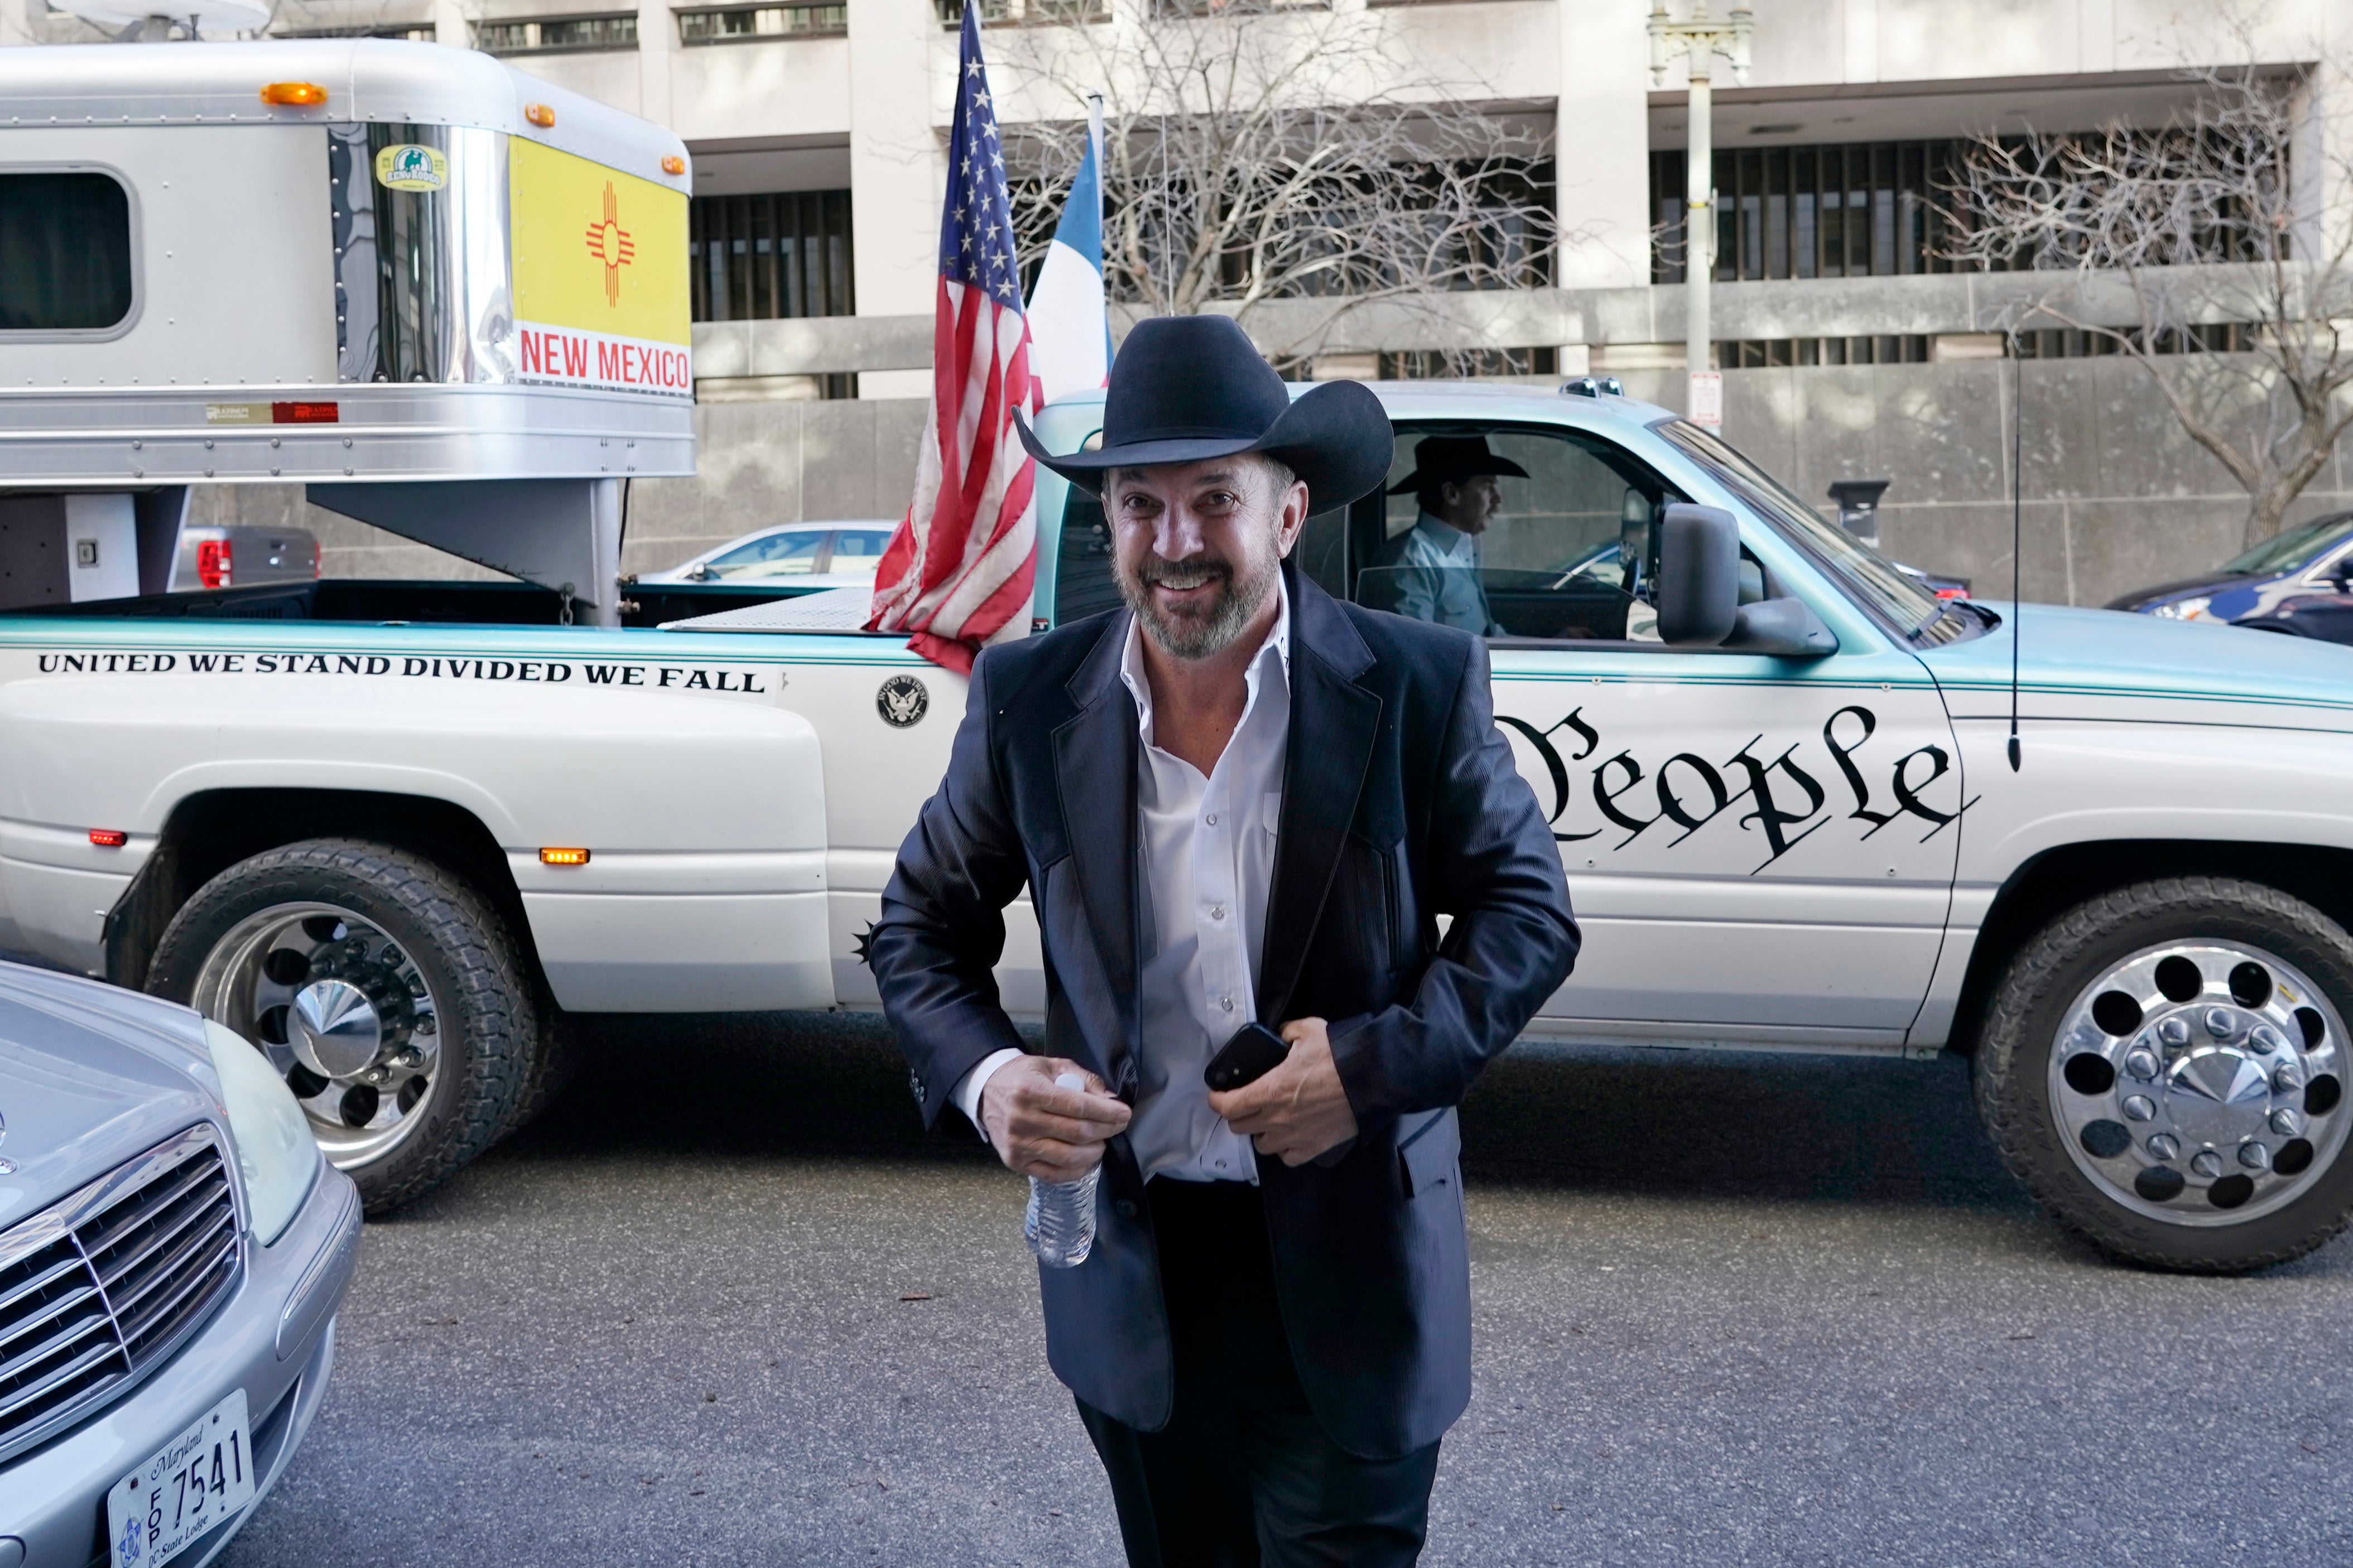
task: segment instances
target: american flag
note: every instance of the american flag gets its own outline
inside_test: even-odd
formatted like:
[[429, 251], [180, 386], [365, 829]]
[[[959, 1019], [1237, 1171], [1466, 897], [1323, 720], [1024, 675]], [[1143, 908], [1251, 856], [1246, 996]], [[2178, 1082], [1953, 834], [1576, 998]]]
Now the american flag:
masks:
[[1029, 329], [1022, 309], [1004, 161], [980, 47], [976, 0], [965, 0], [959, 59], [959, 90], [949, 151], [953, 164], [943, 218], [936, 299], [932, 406], [911, 507], [881, 560], [868, 627], [912, 633], [909, 646], [940, 666], [968, 673], [979, 647], [1012, 624], [1029, 600], [1034, 571], [1034, 466], [1011, 429], [1016, 408], [1034, 416], [1043, 400], [1029, 367]]

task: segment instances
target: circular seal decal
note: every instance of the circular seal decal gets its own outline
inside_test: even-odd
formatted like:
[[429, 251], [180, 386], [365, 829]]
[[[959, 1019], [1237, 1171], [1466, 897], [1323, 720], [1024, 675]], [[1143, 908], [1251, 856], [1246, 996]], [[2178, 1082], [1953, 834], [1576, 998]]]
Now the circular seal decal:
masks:
[[375, 158], [375, 173], [378, 183], [390, 189], [420, 192], [438, 191], [447, 185], [447, 155], [436, 149], [410, 142], [385, 146]]
[[913, 675], [902, 673], [890, 678], [879, 689], [877, 700], [878, 710], [886, 723], [900, 728], [911, 727], [923, 717], [928, 709], [928, 692], [923, 682]]

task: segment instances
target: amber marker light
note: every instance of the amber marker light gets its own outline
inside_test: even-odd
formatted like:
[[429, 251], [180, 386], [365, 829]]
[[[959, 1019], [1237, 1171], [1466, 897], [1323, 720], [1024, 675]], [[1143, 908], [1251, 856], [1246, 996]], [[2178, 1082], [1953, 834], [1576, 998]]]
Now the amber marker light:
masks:
[[660, 161], [660, 167], [665, 174], [675, 176], [684, 174], [686, 168], [685, 159], [676, 154], [666, 154]]
[[587, 864], [592, 857], [587, 847], [549, 847], [540, 848], [539, 857], [543, 864], [554, 866], [575, 866]]
[[528, 122], [542, 129], [552, 128], [556, 121], [552, 106], [541, 103], [530, 103], [525, 106], [524, 116]]
[[101, 847], [121, 847], [127, 845], [129, 836], [124, 830], [97, 829], [89, 830], [88, 837], [91, 845]]
[[328, 89], [322, 85], [308, 82], [284, 81], [266, 84], [259, 90], [260, 100], [266, 103], [278, 106], [302, 107], [322, 106], [328, 102]]

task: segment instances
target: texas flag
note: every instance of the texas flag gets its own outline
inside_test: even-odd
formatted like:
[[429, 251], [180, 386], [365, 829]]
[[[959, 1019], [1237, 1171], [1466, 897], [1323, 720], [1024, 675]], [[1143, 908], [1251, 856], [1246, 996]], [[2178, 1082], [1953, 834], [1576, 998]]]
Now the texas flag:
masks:
[[1055, 235], [1032, 289], [1027, 311], [1031, 339], [1029, 364], [1047, 401], [1105, 386], [1111, 354], [1103, 261], [1100, 154], [1102, 145], [1101, 99], [1092, 101], [1086, 151], [1065, 203]]

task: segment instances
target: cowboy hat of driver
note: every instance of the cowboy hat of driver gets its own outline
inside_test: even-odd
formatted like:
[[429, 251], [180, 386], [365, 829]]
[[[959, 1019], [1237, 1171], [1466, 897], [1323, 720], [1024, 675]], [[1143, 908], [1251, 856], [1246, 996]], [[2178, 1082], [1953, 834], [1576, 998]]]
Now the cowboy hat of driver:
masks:
[[1019, 437], [1033, 458], [1081, 488], [1099, 496], [1112, 468], [1185, 464], [1256, 452], [1279, 460], [1309, 488], [1311, 514], [1344, 506], [1378, 487], [1391, 465], [1395, 442], [1390, 424], [1376, 395], [1351, 380], [1319, 384], [1293, 399], [1283, 381], [1230, 318], [1210, 314], [1149, 318], [1136, 323], [1120, 348], [1109, 374], [1099, 449], [1051, 454], [1017, 411]]
[[1415, 470], [1388, 489], [1388, 495], [1417, 494], [1427, 489], [1483, 476], [1529, 478], [1528, 471], [1515, 462], [1491, 452], [1484, 436], [1455, 437], [1423, 437], [1415, 447]]

